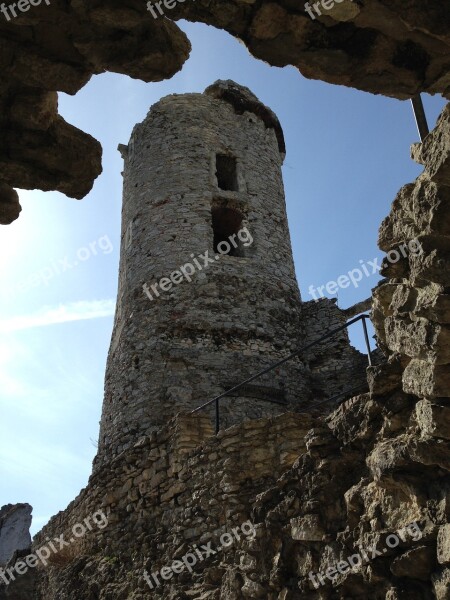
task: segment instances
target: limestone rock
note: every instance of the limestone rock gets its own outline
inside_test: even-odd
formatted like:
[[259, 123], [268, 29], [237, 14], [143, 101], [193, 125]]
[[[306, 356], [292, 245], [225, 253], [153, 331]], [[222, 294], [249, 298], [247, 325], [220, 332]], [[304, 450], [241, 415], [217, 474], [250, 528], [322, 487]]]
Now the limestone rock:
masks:
[[398, 355], [393, 357], [390, 361], [379, 365], [368, 367], [367, 374], [371, 396], [383, 396], [401, 387], [402, 373], [403, 371], [401, 362]]
[[435, 130], [424, 140], [419, 148], [418, 158], [425, 167], [431, 180], [446, 186], [450, 186], [450, 107], [448, 104], [444, 109], [438, 120]]
[[416, 417], [418, 425], [425, 436], [430, 436], [430, 435], [446, 439], [450, 439], [450, 406], [441, 406], [434, 404], [428, 400], [420, 400], [416, 406]]
[[437, 540], [437, 558], [439, 563], [445, 565], [450, 565], [450, 524], [447, 524], [440, 527]]
[[427, 172], [417, 179], [416, 184], [408, 184], [401, 189], [393, 203], [391, 213], [383, 222], [380, 228], [378, 244], [381, 249], [388, 252], [394, 247], [404, 244], [406, 254], [415, 253], [419, 250], [414, 241], [418, 236], [434, 234], [439, 235], [450, 235], [450, 187], [433, 182]]
[[9, 224], [17, 219], [22, 209], [21, 208], [17, 192], [7, 184], [0, 182], [0, 224]]
[[417, 579], [428, 581], [435, 565], [435, 557], [432, 548], [424, 545], [413, 548], [395, 559], [391, 566], [391, 572], [398, 577], [410, 577], [412, 576]]
[[5, 566], [13, 556], [15, 552], [29, 549], [31, 546], [31, 539], [30, 532], [32, 507], [28, 504], [18, 504], [16, 505], [5, 505], [0, 510], [0, 566]]
[[445, 364], [450, 363], [450, 327], [430, 322], [423, 318], [415, 317], [414, 320], [406, 318], [402, 319], [397, 317], [387, 317], [385, 323], [386, 341], [391, 351], [411, 357], [435, 362], [435, 364]]
[[437, 365], [432, 362], [428, 362], [423, 360], [414, 359], [409, 362], [404, 371], [402, 378], [404, 391], [411, 394], [421, 397], [431, 398], [442, 397], [450, 397], [450, 370], [448, 365]]
[[437, 600], [450, 600], [450, 568], [446, 568], [439, 572], [435, 573], [432, 577], [435, 596]]

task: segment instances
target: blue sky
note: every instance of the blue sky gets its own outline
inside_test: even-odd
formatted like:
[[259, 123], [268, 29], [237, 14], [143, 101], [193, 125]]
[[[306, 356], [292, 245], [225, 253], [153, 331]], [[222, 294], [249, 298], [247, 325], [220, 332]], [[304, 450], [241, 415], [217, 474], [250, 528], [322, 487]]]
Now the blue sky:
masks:
[[[54, 513], [65, 508], [87, 482], [94, 456], [103, 394], [103, 381], [117, 287], [120, 229], [122, 159], [116, 149], [119, 143], [127, 143], [134, 124], [143, 120], [151, 104], [169, 93], [201, 92], [216, 79], [232, 79], [248, 87], [277, 113], [285, 131], [287, 150], [284, 172], [288, 213], [297, 275], [304, 300], [309, 300], [308, 287], [322, 285], [383, 254], [376, 248], [377, 230], [400, 186], [413, 180], [422, 170], [409, 159], [409, 145], [419, 139], [409, 102], [399, 101], [305, 79], [293, 68], [276, 69], [251, 57], [244, 46], [225, 33], [203, 25], [182, 23], [193, 44], [191, 59], [172, 80], [150, 85], [111, 73], [95, 77], [74, 98], [60, 94], [60, 111], [66, 120], [97, 138], [104, 148], [103, 171], [89, 196], [78, 202], [57, 193], [20, 191], [23, 212], [17, 222], [0, 230], [0, 304], [0, 505], [26, 501], [34, 506], [33, 533], [40, 529]], [[339, 293], [339, 306], [346, 307], [369, 296], [378, 279], [375, 275]], [[442, 99], [425, 96], [424, 102], [431, 127], [445, 103]]]

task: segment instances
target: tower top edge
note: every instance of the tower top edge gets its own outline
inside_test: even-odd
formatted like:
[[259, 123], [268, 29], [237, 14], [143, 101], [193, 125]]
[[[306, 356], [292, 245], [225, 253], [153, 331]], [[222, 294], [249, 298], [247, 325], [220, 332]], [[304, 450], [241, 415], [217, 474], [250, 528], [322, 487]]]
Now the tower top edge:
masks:
[[[286, 153], [286, 149], [284, 133], [279, 120], [275, 113], [271, 109], [261, 102], [258, 98], [250, 89], [231, 80], [218, 80], [206, 88], [203, 94], [194, 92], [182, 94], [172, 94], [165, 96], [151, 106], [147, 118], [151, 115], [152, 111], [168, 102], [175, 101], [182, 98], [190, 98], [194, 99], [200, 96], [205, 96], [230, 104], [237, 115], [241, 115], [247, 112], [254, 114], [258, 119], [262, 120], [266, 127], [273, 129], [277, 139], [279, 151], [284, 160]], [[123, 156], [126, 146], [123, 145], [119, 150]]]
[[224, 101], [232, 105], [237, 114], [242, 114], [249, 111], [262, 120], [267, 128], [273, 128], [278, 141], [280, 154], [284, 157], [286, 153], [286, 147], [283, 129], [277, 116], [270, 108], [260, 101], [256, 95], [248, 88], [231, 80], [218, 80], [204, 90], [204, 94], [216, 99]]

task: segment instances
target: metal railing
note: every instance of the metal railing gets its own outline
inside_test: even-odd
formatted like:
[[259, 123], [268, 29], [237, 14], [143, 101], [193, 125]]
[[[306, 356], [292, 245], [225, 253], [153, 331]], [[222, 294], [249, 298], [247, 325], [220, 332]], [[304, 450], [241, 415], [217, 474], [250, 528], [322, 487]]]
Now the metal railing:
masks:
[[[348, 328], [358, 321], [362, 321], [365, 341], [368, 354], [368, 365], [372, 366], [372, 358], [366, 320], [370, 319], [369, 315], [363, 314], [350, 320], [343, 325], [330, 331], [318, 339], [308, 344], [275, 363], [264, 369], [237, 385], [227, 390], [216, 397], [193, 410], [191, 415], [202, 410], [214, 403], [215, 405], [215, 429], [217, 434], [220, 429], [220, 400], [233, 393], [252, 382], [263, 375], [273, 370], [297, 356]], [[268, 399], [257, 399], [259, 400], [277, 404], [287, 405], [287, 402], [281, 402], [277, 400]], [[343, 395], [347, 394], [347, 392], [342, 392], [336, 396], [318, 403], [316, 405], [331, 401], [338, 398]]]
[[422, 98], [420, 94], [419, 94], [411, 98], [411, 102], [417, 126], [420, 137], [422, 142], [426, 138], [429, 133], [429, 128], [424, 107]]

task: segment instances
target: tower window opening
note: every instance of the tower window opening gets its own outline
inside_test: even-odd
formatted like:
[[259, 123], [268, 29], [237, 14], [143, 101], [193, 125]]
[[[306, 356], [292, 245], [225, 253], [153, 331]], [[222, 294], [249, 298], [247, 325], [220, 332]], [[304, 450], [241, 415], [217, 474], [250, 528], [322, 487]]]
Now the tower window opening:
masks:
[[244, 257], [244, 249], [242, 243], [238, 237], [238, 233], [241, 228], [243, 217], [241, 213], [234, 209], [226, 207], [214, 207], [212, 210], [212, 221], [214, 240], [214, 252], [217, 254], [226, 254], [229, 256], [240, 257]]
[[218, 187], [222, 190], [227, 191], [239, 191], [237, 175], [237, 163], [236, 158], [228, 155], [222, 155], [218, 154], [216, 157], [216, 174]]

